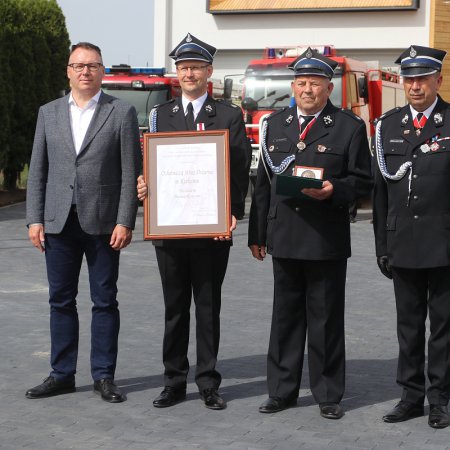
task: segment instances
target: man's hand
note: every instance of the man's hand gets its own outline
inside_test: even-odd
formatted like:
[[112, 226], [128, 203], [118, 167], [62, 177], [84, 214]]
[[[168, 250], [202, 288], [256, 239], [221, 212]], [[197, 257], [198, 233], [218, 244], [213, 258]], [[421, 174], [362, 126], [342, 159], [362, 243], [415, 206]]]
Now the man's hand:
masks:
[[[230, 228], [230, 232], [233, 232], [236, 228], [237, 224], [237, 220], [235, 216], [233, 214], [232, 216], [232, 222]], [[223, 241], [231, 240], [231, 236], [218, 236], [220, 237], [215, 237], [214, 240], [218, 240]]]
[[263, 245], [260, 246], [256, 245], [250, 245], [249, 247], [253, 257], [261, 261], [266, 257], [266, 247]]
[[132, 232], [130, 228], [117, 224], [114, 229], [111, 236], [110, 243], [111, 247], [115, 250], [120, 250], [128, 246], [131, 241], [132, 237]]
[[324, 180], [322, 188], [319, 189], [315, 188], [306, 188], [302, 189], [302, 193], [313, 198], [317, 200], [325, 200], [331, 197], [333, 193], [333, 186], [331, 182], [327, 180]]
[[141, 175], [140, 175], [137, 180], [137, 196], [140, 201], [142, 201], [147, 197], [148, 193], [148, 188], [143, 176]]
[[36, 248], [42, 252], [44, 252], [44, 244], [45, 240], [44, 231], [44, 226], [41, 224], [33, 224], [29, 226], [28, 235], [29, 233], [29, 238], [32, 243]]
[[381, 257], [377, 257], [377, 263], [381, 273], [389, 279], [393, 278], [390, 264], [387, 256], [379, 256]]

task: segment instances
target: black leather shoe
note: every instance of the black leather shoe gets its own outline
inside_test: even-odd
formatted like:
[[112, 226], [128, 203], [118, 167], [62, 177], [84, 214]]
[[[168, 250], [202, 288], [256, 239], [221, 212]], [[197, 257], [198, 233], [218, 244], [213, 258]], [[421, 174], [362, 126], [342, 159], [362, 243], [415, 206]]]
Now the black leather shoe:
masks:
[[94, 392], [100, 395], [102, 399], [110, 403], [116, 403], [123, 402], [127, 399], [117, 386], [112, 379], [102, 379], [94, 382]]
[[418, 417], [423, 416], [424, 412], [423, 405], [413, 403], [402, 400], [390, 411], [384, 416], [382, 418], [383, 421], [389, 423], [395, 423], [405, 421], [414, 418]]
[[204, 402], [207, 408], [217, 410], [221, 410], [226, 408], [226, 403], [219, 394], [217, 389], [213, 388], [207, 388], [200, 392], [200, 396]]
[[320, 403], [319, 405], [320, 411], [320, 415], [325, 418], [330, 419], [339, 419], [343, 417], [344, 413], [341, 407], [338, 403], [326, 402], [328, 403]]
[[429, 418], [428, 423], [430, 427], [435, 428], [444, 428], [450, 426], [450, 420], [448, 411], [448, 407], [445, 405], [436, 405], [430, 404]]
[[186, 399], [186, 389], [182, 389], [169, 386], [166, 386], [161, 393], [153, 402], [153, 406], [159, 408], [169, 407], [174, 405]]
[[42, 398], [54, 396], [67, 393], [76, 392], [75, 383], [72, 379], [71, 381], [63, 380], [58, 379], [52, 376], [49, 376], [39, 385], [28, 390], [25, 395], [27, 398], [32, 399]]
[[290, 401], [282, 399], [278, 397], [270, 397], [262, 403], [259, 408], [259, 413], [274, 413], [279, 412], [287, 408], [296, 404], [297, 399]]

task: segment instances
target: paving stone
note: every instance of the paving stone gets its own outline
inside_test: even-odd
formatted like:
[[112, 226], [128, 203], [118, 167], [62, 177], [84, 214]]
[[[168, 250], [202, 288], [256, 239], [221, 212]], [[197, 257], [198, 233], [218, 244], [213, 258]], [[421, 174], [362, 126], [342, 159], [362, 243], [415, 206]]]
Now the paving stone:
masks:
[[[398, 401], [400, 389], [395, 385], [397, 348], [395, 307], [392, 283], [379, 273], [374, 254], [372, 226], [367, 212], [360, 215], [361, 220], [352, 225], [353, 255], [348, 265], [346, 312], [346, 341], [347, 363], [346, 392], [342, 403], [346, 415], [339, 421], [322, 419], [309, 389], [308, 367], [305, 361], [298, 405], [277, 414], [267, 415], [258, 413], [258, 407], [267, 396], [266, 375], [266, 358], [272, 309], [272, 271], [270, 259], [261, 263], [252, 258], [247, 247], [247, 218], [241, 221], [235, 234], [227, 275], [224, 283], [221, 322], [221, 339], [218, 368], [223, 376], [221, 391], [229, 406], [223, 411], [212, 411], [205, 408], [199, 397], [192, 370], [189, 376], [187, 401], [167, 409], [156, 409], [151, 404], [162, 388], [162, 365], [161, 361], [164, 311], [160, 280], [153, 245], [142, 240], [142, 210], [140, 210], [132, 244], [122, 252], [118, 296], [121, 313], [121, 327], [116, 380], [129, 397], [125, 403], [110, 405], [93, 393], [89, 366], [91, 305], [86, 268], [81, 270], [78, 303], [80, 322], [80, 340], [76, 393], [40, 400], [28, 400], [24, 395], [27, 389], [40, 383], [48, 375], [49, 335], [48, 293], [44, 257], [29, 244], [24, 221], [24, 203], [0, 208], [0, 336], [1, 348], [0, 371], [0, 449], [75, 450], [175, 450], [294, 450], [299, 449], [404, 450], [450, 450], [450, 429], [434, 430], [428, 426], [426, 416], [399, 424], [385, 424], [380, 417]], [[192, 314], [189, 360], [195, 363], [194, 318]]]

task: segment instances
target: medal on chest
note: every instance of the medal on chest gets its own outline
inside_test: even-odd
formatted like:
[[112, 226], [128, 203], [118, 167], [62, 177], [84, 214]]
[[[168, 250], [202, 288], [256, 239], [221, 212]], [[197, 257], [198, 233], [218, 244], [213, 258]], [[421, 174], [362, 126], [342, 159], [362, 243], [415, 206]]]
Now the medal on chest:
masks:
[[[304, 150], [306, 148], [306, 144], [304, 140], [310, 129], [317, 119], [314, 117], [305, 127], [301, 132], [299, 135], [299, 142], [297, 143], [297, 147], [300, 152]], [[300, 128], [301, 130], [301, 126], [300, 124]]]

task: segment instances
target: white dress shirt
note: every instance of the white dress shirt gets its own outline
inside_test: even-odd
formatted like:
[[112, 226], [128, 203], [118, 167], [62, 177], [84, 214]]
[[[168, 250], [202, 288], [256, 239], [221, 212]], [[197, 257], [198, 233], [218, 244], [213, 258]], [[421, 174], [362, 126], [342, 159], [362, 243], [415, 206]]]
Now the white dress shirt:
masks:
[[187, 113], [187, 107], [189, 103], [192, 103], [193, 107], [194, 119], [195, 121], [208, 95], [207, 92], [205, 94], [198, 98], [192, 101], [182, 96], [182, 103], [185, 116]]
[[88, 128], [92, 119], [102, 91], [100, 90], [95, 96], [90, 99], [88, 103], [84, 108], [80, 108], [76, 103], [71, 93], [69, 97], [70, 114], [70, 118], [73, 141], [77, 154], [79, 153]]

